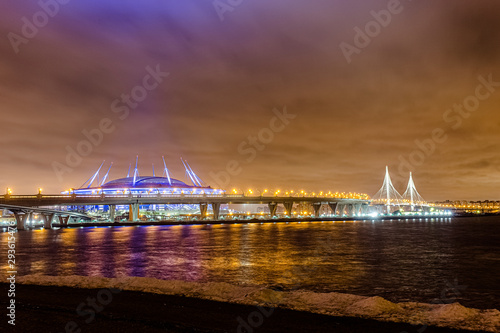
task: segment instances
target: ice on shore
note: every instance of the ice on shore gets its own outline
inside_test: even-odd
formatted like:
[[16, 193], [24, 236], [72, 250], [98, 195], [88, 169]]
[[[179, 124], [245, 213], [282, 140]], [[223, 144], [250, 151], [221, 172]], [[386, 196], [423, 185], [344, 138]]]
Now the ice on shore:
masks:
[[351, 305], [347, 308], [347, 312], [351, 314], [355, 314], [361, 316], [375, 317], [383, 315], [398, 314], [402, 313], [402, 308], [397, 304], [391, 302], [379, 296], [374, 296], [376, 297], [365, 298]]
[[448, 304], [432, 304], [412, 302], [396, 303], [391, 302], [381, 297], [367, 297], [333, 292], [329, 293], [317, 293], [303, 290], [287, 291], [277, 291], [262, 286], [234, 285], [222, 282], [203, 283], [172, 280], [160, 280], [151, 278], [131, 277], [110, 278], [79, 276], [59, 276], [27, 275], [17, 277], [16, 282], [22, 284], [61, 286], [95, 289], [104, 288], [115, 288], [124, 290], [171, 295], [176, 295], [249, 305], [257, 305], [271, 307], [279, 307], [330, 315], [369, 318], [385, 321], [404, 322], [419, 325], [432, 325], [459, 329], [480, 330], [492, 332], [500, 332], [500, 311], [495, 309], [485, 310], [466, 308], [458, 303]]

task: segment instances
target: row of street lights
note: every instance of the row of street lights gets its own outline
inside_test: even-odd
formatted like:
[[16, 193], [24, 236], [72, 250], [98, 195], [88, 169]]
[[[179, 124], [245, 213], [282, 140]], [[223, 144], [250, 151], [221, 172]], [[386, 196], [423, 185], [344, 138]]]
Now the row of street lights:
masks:
[[369, 199], [369, 195], [361, 193], [356, 193], [348, 192], [350, 193], [340, 192], [342, 193], [336, 192], [334, 193], [330, 191], [328, 192], [324, 192], [322, 191], [318, 193], [314, 192], [307, 192], [303, 190], [299, 191], [290, 190], [282, 192], [280, 189], [274, 191], [270, 191], [267, 189], [262, 190], [264, 191], [249, 189], [246, 191], [236, 190], [238, 189], [232, 189], [231, 194], [235, 195], [239, 194], [247, 196], [277, 196], [300, 197], [325, 197], [342, 198], [365, 199]]
[[[341, 198], [364, 199], [369, 199], [369, 195], [360, 193], [330, 192], [332, 191], [326, 192], [322, 191], [318, 193], [314, 192], [307, 192], [303, 190], [297, 191], [291, 190], [282, 192], [280, 189], [274, 191], [270, 191], [267, 189], [262, 190], [264, 191], [249, 189], [246, 191], [238, 191], [237, 189], [233, 189], [230, 193], [236, 195], [240, 194], [246, 196], [276, 196], [299, 197], [324, 197]], [[6, 196], [10, 196], [12, 194], [12, 190], [8, 187], [6, 191]], [[42, 188], [38, 188], [38, 195], [42, 195]], [[258, 192], [258, 194], [255, 193]]]

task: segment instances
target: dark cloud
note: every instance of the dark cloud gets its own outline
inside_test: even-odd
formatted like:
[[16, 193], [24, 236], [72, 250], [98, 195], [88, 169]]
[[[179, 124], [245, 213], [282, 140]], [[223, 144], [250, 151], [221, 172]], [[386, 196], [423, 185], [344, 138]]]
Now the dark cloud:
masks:
[[[357, 191], [374, 194], [381, 184], [385, 165], [390, 165], [397, 187], [404, 191], [406, 177], [399, 174], [400, 156], [407, 158], [418, 148], [415, 140], [425, 141], [437, 127], [444, 129], [447, 139], [426, 156], [423, 163], [413, 168], [416, 183], [422, 195], [430, 199], [497, 199], [500, 182], [498, 163], [500, 91], [481, 103], [480, 107], [455, 130], [443, 118], [444, 112], [475, 92], [479, 74], [500, 81], [499, 59], [500, 4], [493, 1], [402, 1], [403, 10], [348, 64], [339, 46], [341, 42], [353, 43], [355, 27], [362, 27], [373, 18], [369, 11], [387, 9], [387, 1], [360, 2], [315, 0], [311, 1], [244, 1], [221, 22], [210, 1], [185, 1], [179, 2], [93, 0], [67, 3], [16, 55], [7, 37], [9, 32], [20, 34], [23, 16], [30, 17], [40, 9], [36, 1], [7, 0], [0, 4], [0, 35], [5, 36], [0, 43], [0, 94], [2, 115], [1, 132], [2, 155], [0, 188], [10, 186], [18, 192], [35, 192], [40, 185], [50, 193], [80, 185], [104, 160], [115, 161], [112, 177], [125, 176], [129, 164], [139, 154], [145, 175], [165, 155], [177, 177], [183, 179], [179, 157], [187, 158], [206, 182], [216, 185], [209, 173], [225, 170], [227, 162], [234, 159], [241, 163], [242, 171], [227, 187], [293, 188], [311, 190]], [[59, 182], [52, 168], [53, 161], [64, 162], [67, 146], [75, 148], [84, 137], [82, 131], [97, 128], [103, 118], [110, 118], [115, 131], [104, 136], [103, 141]], [[142, 82], [147, 66], [158, 66], [171, 75], [122, 121], [111, 109], [112, 102]], [[238, 146], [269, 125], [274, 110], [285, 107], [296, 116], [251, 163], [246, 163], [247, 155], [238, 154]]]
[[494, 1], [484, 2], [479, 5], [468, 2], [462, 1], [450, 11], [450, 19], [451, 25], [449, 31], [451, 32], [450, 36], [451, 52], [457, 55], [461, 62], [468, 62], [473, 61], [479, 64], [485, 62], [495, 64], [500, 54], [500, 46], [498, 42], [500, 39], [500, 22], [498, 19], [500, 7], [499, 3]]

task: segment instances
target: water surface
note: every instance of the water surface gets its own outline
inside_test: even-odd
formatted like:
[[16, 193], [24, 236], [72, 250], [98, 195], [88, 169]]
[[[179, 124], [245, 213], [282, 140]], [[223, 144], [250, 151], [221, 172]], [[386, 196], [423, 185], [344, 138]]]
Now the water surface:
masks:
[[[304, 289], [322, 292], [334, 291], [369, 296], [377, 295], [393, 301], [450, 302], [455, 300], [466, 306], [481, 308], [500, 308], [500, 217], [483, 217], [479, 218], [433, 218], [417, 220], [321, 222], [170, 226], [76, 228], [24, 231], [17, 234], [16, 260], [18, 275], [32, 274], [101, 276], [105, 277], [132, 276], [207, 282], [222, 281], [234, 284], [249, 284], [266, 285], [285, 290]], [[6, 249], [8, 233], [0, 233], [2, 248]], [[6, 275], [6, 265], [1, 268]]]

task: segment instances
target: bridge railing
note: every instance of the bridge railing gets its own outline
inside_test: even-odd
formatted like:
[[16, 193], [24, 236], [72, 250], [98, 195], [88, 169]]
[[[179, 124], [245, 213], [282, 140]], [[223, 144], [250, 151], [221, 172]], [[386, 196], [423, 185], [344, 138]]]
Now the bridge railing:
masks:
[[287, 196], [263, 195], [231, 194], [224, 193], [220, 194], [189, 194], [185, 193], [179, 194], [150, 193], [146, 194], [121, 194], [96, 194], [78, 195], [74, 194], [68, 195], [45, 195], [41, 194], [35, 195], [4, 195], [0, 197], [7, 201], [10, 200], [36, 200], [45, 201], [64, 199], [70, 201], [75, 201], [79, 199], [87, 199], [92, 200], [94, 199], [100, 201], [105, 198], [112, 199], [128, 199], [151, 198], [191, 198], [204, 199], [217, 198], [240, 199], [247, 198], [260, 199], [258, 198], [267, 199], [275, 198], [278, 199], [290, 199], [297, 201], [325, 200], [326, 201], [334, 199], [337, 200], [360, 200], [367, 201], [367, 199], [355, 198], [343, 198], [319, 196]]
[[35, 199], [39, 197], [36, 195], [3, 195], [4, 199], [28, 199], [32, 198]]

